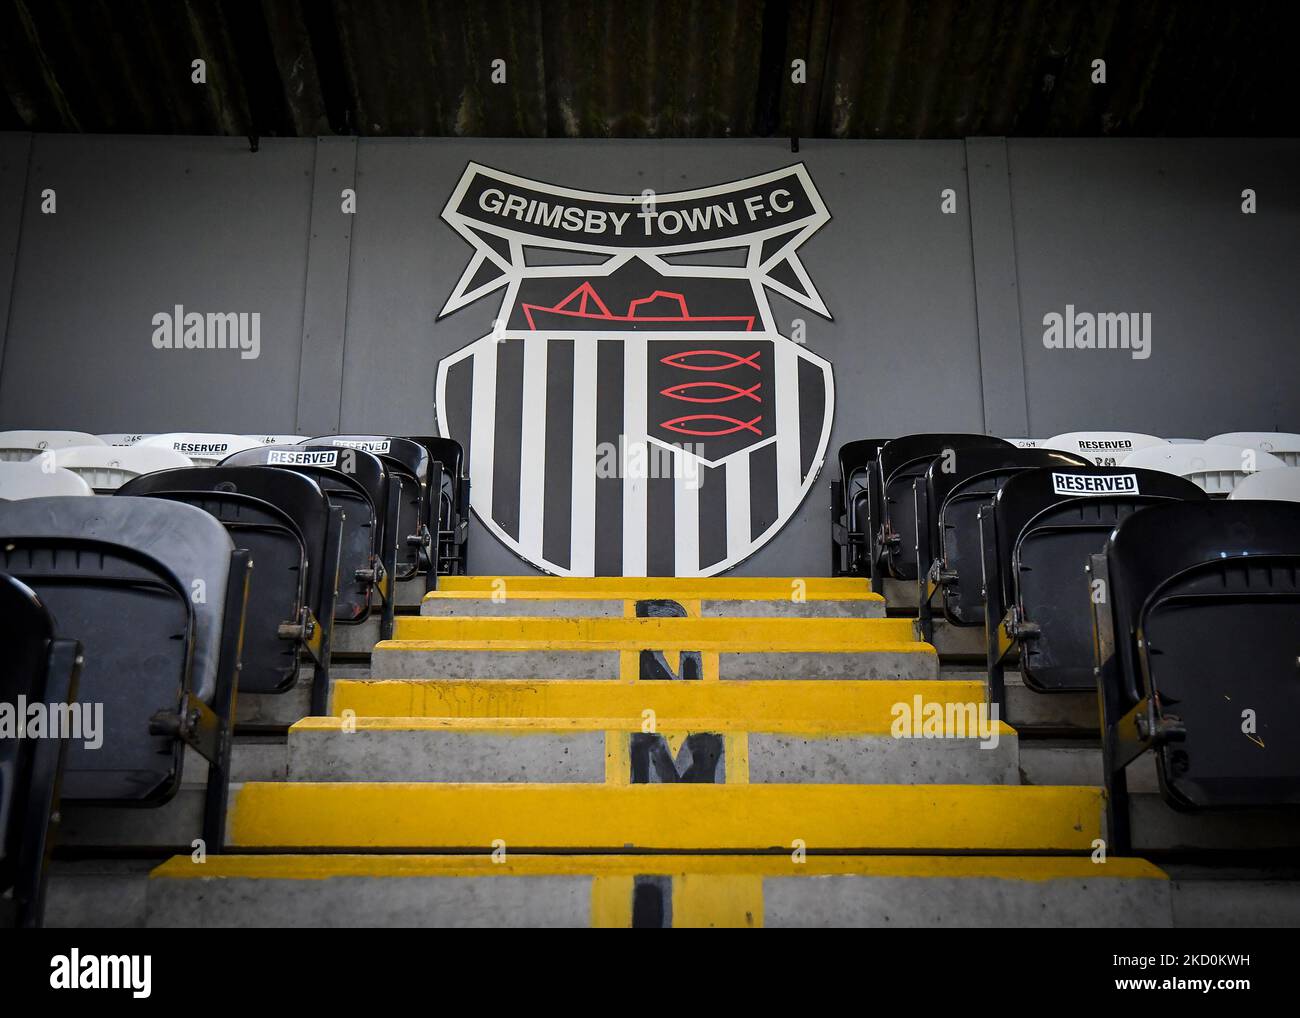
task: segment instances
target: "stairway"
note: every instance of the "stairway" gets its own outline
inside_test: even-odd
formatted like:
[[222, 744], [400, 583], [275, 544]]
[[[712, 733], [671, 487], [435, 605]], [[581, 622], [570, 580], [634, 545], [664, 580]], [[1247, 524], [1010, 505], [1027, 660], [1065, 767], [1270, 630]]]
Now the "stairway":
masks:
[[[302, 719], [288, 731], [286, 780], [246, 782], [233, 791], [227, 855], [176, 856], [150, 874], [147, 917], [150, 925], [753, 926], [884, 925], [1169, 925], [1170, 884], [1162, 870], [1136, 858], [1093, 861], [1103, 822], [1103, 796], [1097, 786], [1021, 784], [1018, 735], [1001, 721], [977, 725], [982, 683], [942, 677], [934, 648], [915, 639], [910, 620], [885, 617], [884, 602], [856, 579], [592, 579], [452, 577], [372, 653], [370, 676], [335, 680], [330, 717]], [[963, 738], [934, 737], [962, 724]]]

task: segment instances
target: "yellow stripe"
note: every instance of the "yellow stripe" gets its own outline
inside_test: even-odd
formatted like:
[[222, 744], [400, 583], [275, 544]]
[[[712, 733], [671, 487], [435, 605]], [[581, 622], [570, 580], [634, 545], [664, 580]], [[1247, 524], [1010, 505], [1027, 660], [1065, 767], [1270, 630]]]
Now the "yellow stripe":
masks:
[[1101, 830], [1102, 792], [1096, 788], [1056, 786], [857, 785], [608, 785], [254, 782], [244, 784], [233, 804], [230, 843], [235, 847], [439, 849], [488, 850], [496, 838], [522, 850], [787, 850], [801, 841], [809, 851], [862, 849], [924, 851], [1089, 851]]
[[[690, 727], [686, 719], [731, 719], [739, 730], [796, 730], [784, 726], [823, 725], [827, 730], [888, 731], [895, 703], [912, 704], [917, 695], [926, 703], [981, 703], [984, 699], [984, 683], [970, 680], [765, 680], [726, 682], [655, 682], [559, 679], [555, 680], [400, 680], [366, 681], [339, 680], [334, 683], [333, 710], [352, 710], [358, 718], [489, 718], [578, 719], [647, 718], [652, 711], [656, 727]], [[323, 719], [307, 719], [303, 724], [326, 723]]]
[[317, 880], [344, 877], [396, 878], [502, 876], [596, 875], [600, 878], [639, 875], [722, 874], [813, 877], [843, 875], [877, 877], [969, 879], [988, 878], [1036, 882], [1065, 879], [1169, 879], [1163, 871], [1145, 860], [1113, 856], [1101, 865], [1083, 856], [1019, 856], [867, 855], [807, 856], [803, 863], [794, 863], [789, 855], [690, 855], [652, 856], [507, 853], [505, 862], [495, 863], [488, 855], [316, 854], [208, 855], [202, 864], [195, 863], [189, 854], [173, 856], [150, 873], [153, 879], [188, 879], [199, 878]]
[[724, 736], [724, 764], [726, 783], [731, 784], [749, 784], [749, 745], [748, 734], [743, 732], [730, 732]]
[[673, 880], [671, 921], [673, 928], [762, 928], [764, 911], [762, 876], [748, 875], [684, 874]]
[[591, 927], [596, 928], [630, 928], [632, 924], [632, 905], [635, 879], [633, 874], [601, 874], [594, 877], [591, 889]]
[[628, 785], [630, 781], [631, 758], [630, 753], [630, 732], [610, 730], [606, 732], [605, 747], [605, 783], [613, 785]]
[[[357, 717], [346, 720], [340, 717], [306, 717], [290, 726], [292, 732], [342, 732], [346, 728], [357, 733], [396, 731], [424, 732], [447, 731], [526, 735], [596, 731], [629, 733], [643, 731], [645, 718], [638, 714], [619, 717]], [[766, 732], [811, 735], [891, 735], [891, 718], [887, 715], [861, 719], [850, 716], [806, 717], [776, 717], [760, 722], [732, 716], [661, 716], [655, 715], [655, 730], [687, 733], [704, 731], [728, 733], [728, 740], [750, 733]], [[1000, 737], [1011, 737], [1016, 732], [1004, 722], [997, 722]], [[969, 737], [980, 738], [973, 730]], [[743, 742], [738, 751], [746, 749]]]
[[541, 598], [619, 600], [628, 599], [717, 600], [787, 600], [801, 594], [796, 579], [802, 584], [802, 597], [807, 600], [856, 600], [883, 601], [882, 596], [871, 592], [869, 581], [861, 578], [729, 577], [698, 578], [680, 577], [610, 577], [576, 578], [531, 575], [527, 576], [440, 576], [438, 590], [428, 593], [426, 598], [484, 597], [503, 590], [508, 598]]
[[397, 618], [394, 640], [380, 643], [376, 647], [387, 650], [463, 649], [488, 646], [499, 649], [529, 649], [541, 646], [557, 650], [610, 649], [707, 650], [736, 652], [823, 651], [832, 652], [889, 650], [899, 652], [935, 653], [933, 647], [915, 639], [911, 619], [812, 619], [790, 618], [755, 619], [725, 618], [692, 619], [652, 618], [565, 618], [561, 619], [405, 616]]

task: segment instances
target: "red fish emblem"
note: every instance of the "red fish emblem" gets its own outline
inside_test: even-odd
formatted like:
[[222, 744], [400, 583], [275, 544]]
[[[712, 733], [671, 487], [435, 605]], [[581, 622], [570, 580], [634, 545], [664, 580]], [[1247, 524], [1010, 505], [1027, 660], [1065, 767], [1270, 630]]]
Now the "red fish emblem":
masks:
[[[714, 371], [727, 370], [744, 365], [756, 370], [762, 370], [756, 361], [762, 351], [756, 351], [747, 357], [742, 357], [732, 352], [713, 349], [701, 349], [680, 352], [661, 358], [661, 363], [675, 367], [695, 371]], [[708, 356], [722, 358], [722, 362], [708, 363], [687, 363], [688, 359]]]
[[[676, 384], [660, 390], [661, 394], [677, 400], [698, 403], [719, 403], [728, 402], [743, 397], [761, 403], [761, 397], [756, 394], [763, 384], [759, 382], [745, 389], [727, 382], [703, 381]], [[687, 395], [687, 390], [698, 390], [701, 389], [722, 390], [723, 394], [718, 396]]]
[[[681, 434], [705, 437], [716, 437], [733, 434], [745, 429], [761, 436], [763, 432], [756, 426], [762, 419], [762, 415], [757, 416], [746, 422], [730, 416], [711, 414], [699, 414], [679, 417], [662, 423], [662, 427]], [[709, 430], [686, 427], [693, 422], [714, 421], [734, 426]]]

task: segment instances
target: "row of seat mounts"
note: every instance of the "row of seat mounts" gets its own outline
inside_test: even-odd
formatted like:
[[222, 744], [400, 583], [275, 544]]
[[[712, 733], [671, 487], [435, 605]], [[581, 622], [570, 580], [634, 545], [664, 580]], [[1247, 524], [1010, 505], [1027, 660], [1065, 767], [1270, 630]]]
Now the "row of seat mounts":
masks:
[[[1300, 808], [1300, 742], [1289, 732], [1300, 708], [1300, 470], [1277, 462], [1264, 445], [1300, 457], [1300, 435], [1235, 435], [1200, 445], [1119, 433], [1075, 433], [1026, 447], [984, 435], [928, 434], [852, 442], [840, 448], [839, 477], [832, 482], [833, 571], [870, 577], [878, 590], [914, 594], [923, 636], [932, 639], [939, 612], [948, 627], [983, 627], [990, 703], [1002, 705], [1005, 667], [1016, 658], [1025, 686], [1039, 693], [1097, 693], [1112, 847], [1123, 852], [1131, 844], [1125, 766], [1150, 748], [1155, 751], [1163, 795], [1178, 810]], [[1126, 447], [1135, 450], [1120, 463], [1098, 464]]]
[[223, 845], [235, 691], [280, 694], [297, 684], [301, 659], [313, 662], [312, 713], [325, 714], [334, 626], [355, 626], [377, 612], [381, 639], [392, 635], [395, 605], [416, 605], [440, 574], [464, 572], [469, 495], [461, 447], [446, 438], [340, 434], [282, 442], [279, 436], [171, 435], [115, 448], [92, 436], [66, 432], [0, 432], [0, 640], [7, 662], [0, 674], [0, 704], [13, 704], [30, 727], [60, 711], [73, 723], [77, 704], [103, 704], [102, 730], [95, 746], [78, 739], [0, 738], [0, 890], [11, 890], [19, 923], [39, 922], [43, 864], [60, 776], [63, 802], [151, 807], [168, 801], [179, 787], [186, 745], [209, 761], [203, 831], [208, 846]]

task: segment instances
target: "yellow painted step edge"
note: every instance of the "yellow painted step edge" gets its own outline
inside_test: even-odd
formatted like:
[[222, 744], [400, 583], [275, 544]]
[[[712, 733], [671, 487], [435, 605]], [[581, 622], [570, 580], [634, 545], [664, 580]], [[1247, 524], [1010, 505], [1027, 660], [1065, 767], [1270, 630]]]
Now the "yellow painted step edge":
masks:
[[633, 785], [250, 782], [242, 786], [233, 803], [229, 840], [232, 847], [302, 848], [448, 848], [485, 851], [502, 843], [524, 850], [642, 849], [690, 852], [784, 850], [803, 845], [808, 851], [872, 849], [881, 850], [1027, 852], [1090, 851], [1101, 833], [1102, 789], [1078, 786], [866, 785]]
[[802, 863], [794, 863], [790, 856], [750, 855], [654, 856], [600, 855], [542, 855], [508, 854], [502, 863], [485, 856], [382, 854], [207, 855], [205, 863], [196, 863], [190, 855], [173, 856], [151, 871], [150, 879], [240, 879], [319, 880], [343, 877], [397, 878], [486, 876], [735, 874], [765, 876], [853, 876], [923, 878], [988, 878], [1036, 882], [1065, 879], [1169, 879], [1167, 873], [1143, 859], [1112, 857], [1100, 864], [1083, 857], [1021, 856], [824, 856], [808, 855]]
[[[511, 734], [567, 733], [577, 731], [623, 731], [636, 732], [644, 730], [645, 720], [639, 716], [608, 717], [544, 718], [525, 717], [503, 718], [357, 716], [352, 718], [332, 717], [311, 717], [302, 719], [290, 726], [290, 732], [334, 732], [354, 734], [387, 731], [451, 731]], [[862, 720], [839, 718], [774, 719], [761, 722], [734, 718], [670, 716], [656, 719], [655, 728], [661, 731], [695, 731], [793, 734], [830, 737], [863, 736], [890, 736], [892, 723], [891, 718]], [[1001, 739], [1017, 734], [1007, 723], [999, 721], [996, 728]], [[974, 731], [967, 737], [978, 740], [982, 737]]]
[[984, 684], [977, 680], [748, 680], [732, 682], [655, 682], [639, 680], [517, 680], [374, 679], [368, 680], [335, 680], [332, 709], [339, 715], [345, 708], [365, 717], [485, 717], [614, 717], [654, 710], [658, 718], [687, 717], [730, 717], [756, 725], [782, 719], [829, 717], [888, 717], [895, 703], [913, 703], [917, 695], [926, 703], [983, 703], [985, 696]]
[[773, 618], [540, 618], [532, 617], [400, 616], [396, 621], [394, 640], [379, 644], [383, 648], [392, 643], [457, 642], [590, 643], [701, 649], [712, 643], [757, 652], [776, 645], [805, 646], [821, 645], [866, 650], [883, 644], [929, 648], [915, 638], [914, 620], [905, 618], [831, 619]]

